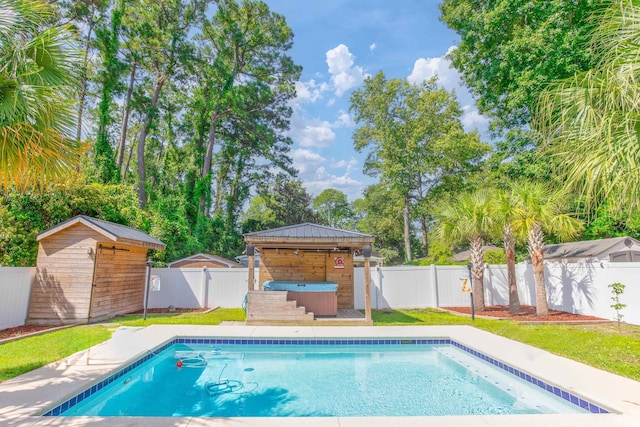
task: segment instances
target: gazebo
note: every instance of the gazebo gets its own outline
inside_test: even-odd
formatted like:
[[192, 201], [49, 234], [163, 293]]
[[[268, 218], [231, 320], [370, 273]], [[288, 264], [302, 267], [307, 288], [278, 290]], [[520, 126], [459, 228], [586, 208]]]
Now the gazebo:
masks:
[[[372, 235], [308, 223], [245, 234], [246, 250], [249, 259], [248, 266], [253, 265], [255, 255], [260, 253], [259, 272], [256, 284], [253, 268], [249, 268], [247, 318], [247, 324], [272, 323], [286, 323], [301, 324], [334, 318], [333, 324], [349, 324], [347, 317], [360, 317], [357, 324], [371, 324], [371, 308], [369, 262], [371, 255], [371, 245], [375, 239]], [[354, 259], [355, 255], [362, 255], [364, 259], [365, 316], [354, 309]], [[318, 302], [324, 297], [319, 293], [332, 287], [335, 301]], [[333, 311], [327, 305], [335, 304]], [[283, 289], [284, 293], [275, 290]]]

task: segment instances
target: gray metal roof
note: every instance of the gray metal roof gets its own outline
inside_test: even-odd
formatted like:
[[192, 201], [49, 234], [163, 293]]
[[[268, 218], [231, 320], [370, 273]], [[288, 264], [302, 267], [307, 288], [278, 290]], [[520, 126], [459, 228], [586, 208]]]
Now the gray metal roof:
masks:
[[[471, 248], [466, 248], [460, 250], [454, 251], [453, 260], [459, 262], [469, 260], [471, 257]], [[484, 245], [482, 248], [483, 252], [488, 251], [504, 250], [504, 248], [492, 245]]]
[[545, 259], [564, 258], [586, 258], [595, 257], [603, 253], [622, 242], [629, 246], [633, 246], [634, 243], [640, 245], [638, 240], [628, 237], [617, 237], [604, 239], [588, 241], [582, 241], [558, 244], [548, 245], [544, 245], [544, 255]]
[[230, 268], [238, 267], [242, 267], [242, 264], [216, 255], [210, 254], [199, 253], [194, 255], [173, 261], [173, 262], [167, 264], [168, 267], [171, 267], [176, 264], [181, 262], [188, 261], [208, 261], [220, 263], [225, 265]]
[[79, 222], [84, 224], [115, 241], [126, 240], [136, 242], [141, 242], [143, 246], [150, 246], [158, 249], [162, 249], [167, 246], [162, 242], [137, 229], [130, 227], [106, 221], [83, 215], [78, 215], [70, 219], [38, 234], [37, 241], [45, 238]]
[[321, 225], [309, 223], [300, 224], [288, 226], [267, 230], [249, 233], [245, 234], [245, 237], [272, 238], [301, 239], [299, 240], [310, 239], [338, 239], [371, 240], [375, 236], [367, 234], [345, 230], [338, 229]]

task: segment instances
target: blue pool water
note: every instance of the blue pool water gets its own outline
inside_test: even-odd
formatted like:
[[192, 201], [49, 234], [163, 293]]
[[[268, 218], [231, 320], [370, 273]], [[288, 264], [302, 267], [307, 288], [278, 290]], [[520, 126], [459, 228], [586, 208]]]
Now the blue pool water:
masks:
[[[189, 344], [179, 343], [153, 355], [147, 361], [115, 378], [99, 391], [88, 390], [56, 410], [63, 416], [209, 416], [213, 417], [260, 416], [404, 416], [563, 413], [588, 412], [569, 401], [553, 394], [452, 345], [417, 344], [413, 345], [295, 345]], [[58, 415], [54, 409], [49, 415]]]

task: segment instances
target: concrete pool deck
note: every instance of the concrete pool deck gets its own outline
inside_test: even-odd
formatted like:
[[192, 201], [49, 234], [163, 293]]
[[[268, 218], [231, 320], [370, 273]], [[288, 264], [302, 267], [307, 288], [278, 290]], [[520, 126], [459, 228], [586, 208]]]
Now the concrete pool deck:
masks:
[[[308, 326], [236, 326], [153, 325], [145, 328], [120, 327], [108, 341], [0, 384], [0, 426], [102, 426], [117, 427], [134, 426], [219, 427], [272, 426], [285, 427], [303, 424], [307, 427], [459, 426], [503, 427], [578, 426], [599, 427], [640, 426], [640, 382], [602, 371], [552, 354], [548, 352], [467, 326], [312, 327]], [[343, 417], [287, 418], [122, 417], [42, 417], [38, 415], [79, 392], [123, 366], [163, 343], [180, 336], [205, 337], [274, 338], [449, 338], [515, 367], [551, 384], [557, 385], [612, 412], [608, 414], [534, 415], [455, 416], [429, 417]]]

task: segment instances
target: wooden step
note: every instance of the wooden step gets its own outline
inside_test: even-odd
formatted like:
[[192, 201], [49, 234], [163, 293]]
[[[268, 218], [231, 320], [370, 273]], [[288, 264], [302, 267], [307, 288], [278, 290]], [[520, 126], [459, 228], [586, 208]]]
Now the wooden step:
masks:
[[298, 306], [296, 301], [268, 301], [260, 300], [258, 301], [249, 301], [247, 305], [249, 307], [292, 307], [294, 308]]
[[269, 313], [249, 313], [247, 316], [247, 320], [278, 320], [283, 321], [296, 320], [300, 320], [313, 321], [314, 317], [313, 313], [302, 314], [289, 314], [277, 313], [273, 314]]

